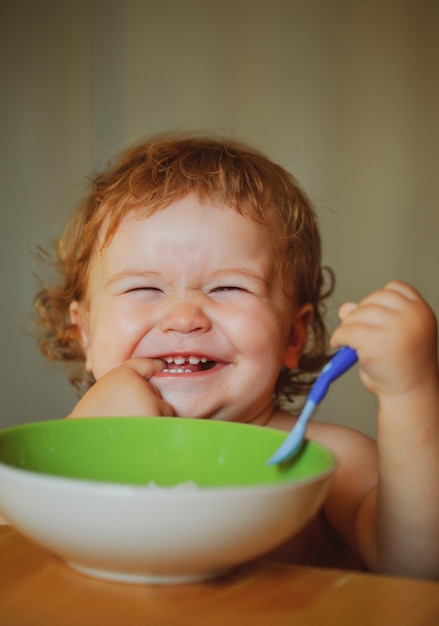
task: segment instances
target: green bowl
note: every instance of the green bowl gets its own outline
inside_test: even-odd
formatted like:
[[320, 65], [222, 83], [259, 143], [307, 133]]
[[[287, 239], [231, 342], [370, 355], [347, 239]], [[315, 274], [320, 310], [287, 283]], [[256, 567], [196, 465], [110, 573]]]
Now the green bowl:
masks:
[[59, 555], [71, 566], [90, 575], [134, 582], [186, 582], [214, 577], [277, 546], [302, 528], [323, 504], [335, 466], [334, 456], [325, 448], [309, 440], [293, 461], [277, 466], [265, 464], [285, 438], [285, 433], [267, 428], [227, 422], [179, 418], [135, 418], [121, 417], [49, 421], [13, 427], [0, 432], [0, 511], [25, 535]]

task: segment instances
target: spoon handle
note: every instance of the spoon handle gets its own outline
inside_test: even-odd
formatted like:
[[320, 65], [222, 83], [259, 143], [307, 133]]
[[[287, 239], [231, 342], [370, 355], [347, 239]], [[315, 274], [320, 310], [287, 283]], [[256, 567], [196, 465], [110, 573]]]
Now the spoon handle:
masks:
[[313, 401], [317, 406], [325, 396], [331, 383], [351, 367], [359, 359], [356, 351], [348, 346], [344, 346], [338, 350], [338, 351], [325, 366], [316, 380], [308, 396], [308, 400]]
[[358, 356], [355, 350], [345, 345], [333, 356], [323, 369], [313, 385], [309, 393], [303, 409], [296, 423], [283, 443], [268, 461], [267, 465], [274, 465], [293, 457], [300, 448], [305, 437], [307, 424], [317, 406], [325, 396], [331, 383], [340, 376], [347, 370], [358, 360]]

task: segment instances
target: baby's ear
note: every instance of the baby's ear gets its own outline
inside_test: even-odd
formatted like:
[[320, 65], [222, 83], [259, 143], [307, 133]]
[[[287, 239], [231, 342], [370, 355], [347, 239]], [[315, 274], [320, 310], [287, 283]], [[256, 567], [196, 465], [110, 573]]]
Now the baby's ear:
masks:
[[311, 304], [306, 304], [299, 309], [296, 313], [291, 328], [287, 347], [284, 354], [283, 363], [287, 368], [292, 369], [297, 368], [299, 360], [303, 352], [307, 338], [309, 325], [313, 314], [313, 308]]
[[71, 324], [76, 328], [79, 341], [85, 356], [85, 366], [87, 371], [92, 371], [91, 362], [91, 354], [90, 337], [88, 316], [88, 312], [83, 302], [73, 301], [69, 306], [69, 312]]

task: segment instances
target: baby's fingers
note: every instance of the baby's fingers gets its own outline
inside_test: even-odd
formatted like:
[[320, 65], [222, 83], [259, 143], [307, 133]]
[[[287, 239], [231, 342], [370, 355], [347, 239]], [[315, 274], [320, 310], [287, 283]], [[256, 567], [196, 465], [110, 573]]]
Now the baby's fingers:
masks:
[[340, 320], [344, 320], [351, 312], [355, 310], [358, 306], [356, 303], [351, 302], [347, 302], [342, 305], [341, 306], [338, 312]]
[[391, 292], [398, 294], [402, 296], [406, 299], [411, 301], [422, 300], [422, 297], [418, 291], [411, 286], [406, 283], [399, 281], [394, 280], [389, 282], [385, 285], [381, 291], [390, 293]]
[[126, 366], [132, 369], [146, 380], [149, 380], [155, 373], [163, 371], [165, 364], [163, 360], [157, 359], [136, 358], [132, 358], [125, 362], [122, 367]]

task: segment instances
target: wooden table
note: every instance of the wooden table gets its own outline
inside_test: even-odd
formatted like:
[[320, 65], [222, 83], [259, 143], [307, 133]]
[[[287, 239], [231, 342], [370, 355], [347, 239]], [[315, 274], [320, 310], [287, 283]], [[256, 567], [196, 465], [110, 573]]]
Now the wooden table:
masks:
[[70, 570], [56, 557], [28, 541], [9, 526], [0, 526], [0, 626], [92, 626], [101, 625], [134, 626], [138, 625], [191, 626], [281, 626], [286, 625], [305, 626], [402, 626], [411, 625], [434, 626], [439, 623], [439, 583], [334, 570], [289, 565], [267, 560], [259, 560], [241, 567], [220, 580], [201, 584], [166, 586], [126, 585], [89, 578]]

